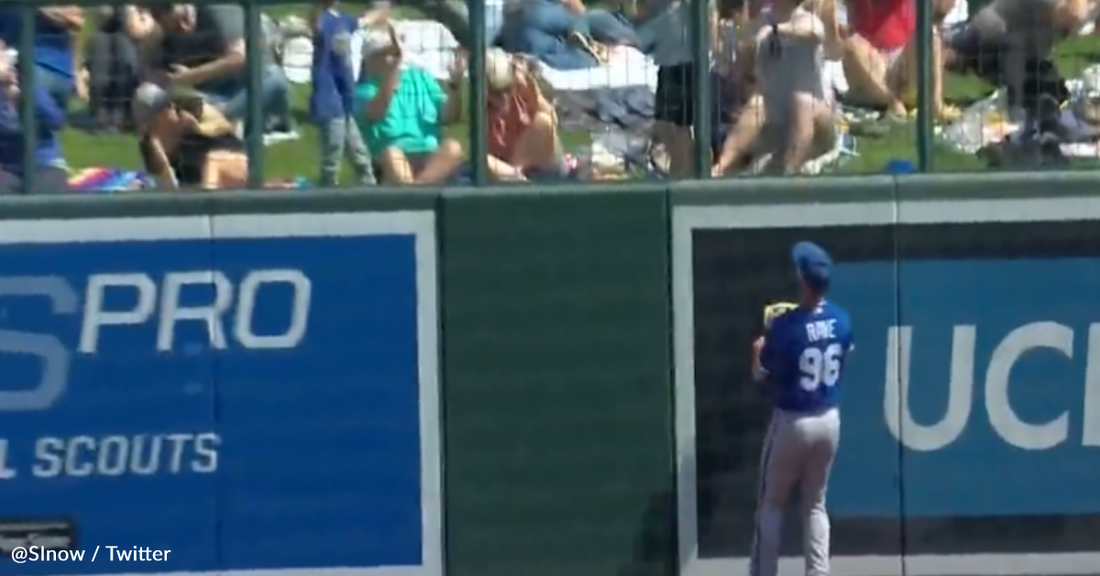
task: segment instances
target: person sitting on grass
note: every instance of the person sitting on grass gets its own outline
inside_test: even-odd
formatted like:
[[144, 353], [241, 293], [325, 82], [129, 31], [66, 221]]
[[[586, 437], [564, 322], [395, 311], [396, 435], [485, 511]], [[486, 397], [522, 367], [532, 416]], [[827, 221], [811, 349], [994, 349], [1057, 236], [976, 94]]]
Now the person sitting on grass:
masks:
[[558, 123], [554, 107], [542, 94], [536, 80], [522, 61], [497, 48], [493, 48], [486, 53], [486, 66], [488, 95], [487, 126], [488, 174], [496, 180], [520, 181], [563, 176], [565, 172], [562, 147], [557, 130]]
[[363, 79], [357, 90], [356, 109], [360, 128], [384, 182], [394, 184], [439, 184], [452, 176], [463, 159], [462, 146], [455, 140], [441, 136], [441, 128], [460, 119], [462, 110], [461, 81], [463, 72], [460, 65], [453, 67], [451, 81], [444, 87], [424, 68], [403, 64], [402, 49], [392, 25], [388, 23], [366, 30], [363, 46]]
[[[691, 18], [692, 2], [680, 0], [645, 0], [648, 21], [638, 26], [638, 34], [652, 40], [650, 56], [658, 68], [654, 104], [654, 121], [651, 138], [658, 149], [662, 147], [668, 158], [668, 175], [674, 178], [691, 177], [694, 168], [693, 155], [695, 144], [695, 97], [694, 88], [696, 75], [709, 73], [707, 63], [696, 63], [692, 47]], [[716, 43], [719, 37], [717, 1], [711, 0], [708, 4], [708, 21], [712, 42]], [[718, 53], [718, 46], [712, 45], [712, 50]]]
[[156, 25], [148, 11], [141, 7], [133, 5], [102, 6], [97, 12], [96, 27], [88, 36], [84, 49], [84, 67], [78, 74], [78, 86], [86, 86], [88, 108], [93, 117], [96, 129], [110, 131], [121, 130], [127, 127], [131, 108], [131, 98], [135, 89], [140, 83], [138, 79], [139, 64], [137, 47]]
[[[845, 40], [842, 61], [845, 74], [850, 86], [848, 97], [858, 104], [884, 107], [895, 118], [907, 119], [908, 108], [913, 102], [919, 72], [916, 56], [917, 37], [915, 0], [848, 0], [848, 25], [850, 33]], [[955, 0], [932, 0], [934, 16], [933, 35], [931, 50], [932, 62], [931, 92], [934, 115], [937, 119], [950, 120], [958, 115], [958, 110], [945, 105], [943, 98], [944, 62], [941, 35], [942, 22], [953, 8]], [[812, 3], [819, 6], [820, 0]]]
[[20, 115], [20, 97], [22, 88], [16, 70], [3, 42], [0, 40], [0, 193], [55, 193], [67, 190], [67, 173], [59, 139], [59, 131], [65, 123], [65, 112], [43, 82], [25, 89], [31, 90], [35, 114], [35, 172], [32, 177], [35, 190], [23, 190], [25, 177], [24, 166], [27, 151], [24, 144], [24, 124]]
[[718, 31], [711, 73], [711, 109], [715, 124], [712, 134], [711, 151], [713, 158], [718, 158], [726, 138], [735, 125], [748, 100], [752, 96], [753, 80], [752, 61], [738, 60], [737, 55], [745, 49], [740, 45], [756, 17], [752, 13], [758, 0], [719, 0], [717, 4], [718, 16]]
[[248, 163], [243, 140], [235, 134], [235, 126], [197, 92], [176, 88], [170, 92], [155, 84], [147, 83], [139, 87], [134, 98], [134, 122], [141, 134], [140, 149], [147, 173], [154, 178], [159, 188], [170, 189], [200, 188], [206, 190], [242, 188], [248, 185]]
[[[266, 49], [260, 54], [246, 54], [244, 9], [239, 5], [228, 3], [202, 4], [152, 4], [149, 9], [158, 26], [142, 42], [143, 75], [145, 80], [165, 86], [184, 86], [198, 91], [228, 119], [236, 122], [245, 120], [249, 98], [259, 98], [267, 126], [260, 127], [283, 133], [293, 132], [290, 115], [290, 87], [282, 67], [276, 62], [274, 50]], [[262, 58], [263, 66], [259, 94], [249, 94], [246, 78], [246, 61], [248, 57]], [[268, 48], [266, 35], [261, 43]]]
[[836, 140], [836, 109], [825, 89], [823, 71], [825, 56], [838, 56], [843, 46], [836, 20], [836, 4], [831, 0], [822, 1], [822, 19], [805, 10], [799, 0], [775, 0], [770, 10], [757, 21], [752, 39], [739, 59], [753, 64], [755, 86], [753, 94], [730, 132], [712, 169], [712, 176], [722, 176], [751, 156], [753, 163], [752, 171], [798, 174], [805, 162], [831, 150]]
[[1069, 97], [1069, 91], [1052, 58], [1055, 45], [1074, 33], [1096, 15], [1097, 0], [993, 0], [972, 17], [966, 30], [951, 42], [951, 61], [960, 72], [972, 72], [993, 85], [1006, 87], [1010, 107], [1036, 114], [1044, 98], [1055, 101], [1055, 109]]
[[[65, 111], [76, 89], [76, 55], [74, 48], [83, 31], [85, 21], [83, 8], [75, 5], [42, 6], [34, 10], [34, 27], [31, 31], [34, 47], [32, 54], [35, 66], [35, 83], [44, 86], [61, 109]], [[0, 37], [8, 46], [18, 46], [23, 30], [22, 10], [8, 1], [0, 10]]]

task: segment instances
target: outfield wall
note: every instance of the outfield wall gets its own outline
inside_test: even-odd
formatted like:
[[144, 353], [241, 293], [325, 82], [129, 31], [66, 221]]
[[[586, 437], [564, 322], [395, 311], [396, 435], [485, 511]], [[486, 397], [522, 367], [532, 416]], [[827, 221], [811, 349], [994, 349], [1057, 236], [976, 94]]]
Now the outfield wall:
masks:
[[[787, 249], [803, 238], [824, 244], [838, 260], [834, 298], [852, 312], [859, 344], [846, 387], [842, 446], [830, 492], [836, 573], [856, 576], [1089, 574], [1100, 571], [1100, 304], [1100, 202], [1095, 177], [1027, 174], [1011, 176], [730, 181], [543, 193], [522, 189], [392, 191], [15, 199], [0, 210], [0, 411], [6, 412], [0, 443], [0, 548], [11, 557], [22, 546], [100, 550], [96, 562], [0, 562], [0, 574], [36, 575], [213, 572], [506, 576], [716, 576], [747, 571], [758, 457], [769, 409], [747, 375], [749, 343], [759, 332], [762, 305], [794, 294]], [[173, 550], [163, 562], [103, 561], [108, 546]], [[781, 574], [800, 573], [798, 522], [792, 515]]]

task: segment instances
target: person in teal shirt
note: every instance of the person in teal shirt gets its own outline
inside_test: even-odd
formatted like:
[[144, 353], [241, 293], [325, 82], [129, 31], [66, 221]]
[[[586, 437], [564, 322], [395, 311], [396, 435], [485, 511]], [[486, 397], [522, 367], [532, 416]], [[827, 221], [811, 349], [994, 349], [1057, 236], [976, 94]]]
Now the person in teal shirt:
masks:
[[391, 24], [366, 30], [363, 47], [364, 65], [361, 81], [356, 90], [356, 119], [383, 181], [392, 184], [435, 184], [443, 182], [455, 172], [463, 158], [462, 146], [454, 139], [442, 137], [442, 127], [461, 118], [461, 99], [460, 82], [465, 71], [460, 57], [452, 67], [450, 80], [443, 86], [424, 69], [402, 64], [402, 51]]

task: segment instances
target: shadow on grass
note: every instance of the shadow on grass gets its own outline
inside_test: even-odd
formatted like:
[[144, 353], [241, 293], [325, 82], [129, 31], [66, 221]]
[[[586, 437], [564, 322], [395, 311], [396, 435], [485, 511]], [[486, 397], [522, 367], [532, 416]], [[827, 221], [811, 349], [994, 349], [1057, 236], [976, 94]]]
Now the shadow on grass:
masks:
[[293, 107], [291, 111], [291, 117], [296, 125], [300, 126], [307, 125], [313, 125], [314, 123], [309, 111], [308, 108]]
[[988, 91], [977, 93], [972, 93], [949, 96], [944, 96], [945, 103], [959, 108], [963, 110], [987, 98], [993, 94], [996, 90], [990, 89]]

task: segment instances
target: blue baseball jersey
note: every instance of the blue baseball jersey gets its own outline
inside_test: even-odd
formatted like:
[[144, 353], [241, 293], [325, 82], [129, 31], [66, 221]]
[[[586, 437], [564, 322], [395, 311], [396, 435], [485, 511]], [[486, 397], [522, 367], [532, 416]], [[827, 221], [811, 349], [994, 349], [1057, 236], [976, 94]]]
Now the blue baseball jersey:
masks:
[[854, 347], [854, 334], [849, 315], [840, 307], [828, 302], [823, 302], [814, 309], [796, 308], [774, 319], [765, 336], [765, 341], [760, 354], [760, 369], [767, 382], [776, 408], [794, 412], [814, 412], [838, 406], [842, 389], [844, 366], [847, 357]]

